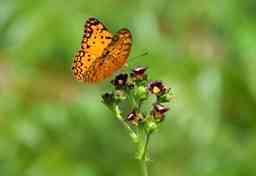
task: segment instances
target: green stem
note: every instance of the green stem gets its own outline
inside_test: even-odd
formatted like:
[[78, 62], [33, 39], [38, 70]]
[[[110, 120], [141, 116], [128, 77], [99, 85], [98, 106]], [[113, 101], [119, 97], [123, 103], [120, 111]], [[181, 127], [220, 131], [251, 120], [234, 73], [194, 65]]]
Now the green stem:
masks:
[[131, 137], [134, 143], [137, 143], [138, 141], [138, 137], [136, 133], [134, 131], [127, 123], [123, 118], [121, 114], [121, 112], [118, 106], [116, 105], [114, 109], [114, 111], [116, 115], [116, 116], [126, 129], [128, 130], [129, 134]]
[[142, 101], [139, 101], [138, 106], [138, 111], [140, 111], [142, 105]]
[[141, 162], [142, 170], [143, 170], [143, 174], [144, 176], [148, 176], [149, 175], [148, 172], [148, 167], [147, 162], [149, 161], [148, 150], [148, 146], [151, 133], [149, 132], [148, 134], [143, 128], [142, 138], [140, 139], [142, 143], [140, 144], [139, 145], [139, 153], [138, 158]]
[[142, 161], [143, 175], [145, 176], [149, 176], [148, 172], [148, 168], [147, 161], [143, 160]]
[[141, 160], [147, 161], [149, 159], [147, 155], [148, 153], [148, 147], [150, 135], [150, 133], [145, 133], [144, 138], [145, 138], [144, 141], [143, 147], [141, 153]]
[[132, 110], [135, 109], [137, 109], [137, 103], [134, 97], [131, 92], [128, 92], [128, 102]]

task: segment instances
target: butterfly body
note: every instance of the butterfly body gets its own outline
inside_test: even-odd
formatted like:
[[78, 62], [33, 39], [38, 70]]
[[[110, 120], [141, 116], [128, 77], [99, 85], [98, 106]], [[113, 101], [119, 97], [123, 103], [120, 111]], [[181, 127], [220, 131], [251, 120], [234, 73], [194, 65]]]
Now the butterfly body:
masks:
[[113, 37], [112, 33], [108, 31], [104, 24], [95, 18], [91, 17], [86, 21], [85, 28], [80, 50], [76, 53], [72, 67], [74, 78], [89, 83], [94, 83], [103, 80], [108, 77], [112, 75], [115, 71], [121, 68], [127, 61], [131, 47], [132, 41], [131, 33], [128, 29], [124, 28], [120, 29]]

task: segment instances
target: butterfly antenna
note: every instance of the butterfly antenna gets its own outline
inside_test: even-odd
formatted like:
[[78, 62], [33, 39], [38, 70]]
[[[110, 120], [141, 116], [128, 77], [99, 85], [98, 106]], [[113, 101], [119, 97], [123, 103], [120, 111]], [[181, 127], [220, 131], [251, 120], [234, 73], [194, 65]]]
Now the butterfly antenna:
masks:
[[130, 59], [133, 59], [144, 56], [148, 55], [148, 52], [145, 52], [141, 54], [133, 57]]
[[[135, 60], [132, 60], [139, 57], [145, 56], [149, 54], [148, 52], [145, 52], [141, 54], [133, 57], [130, 59], [129, 60], [129, 66], [128, 63], [124, 64], [125, 68], [129, 68], [131, 65], [131, 63], [134, 63]], [[132, 65], [133, 65], [134, 64], [132, 64]]]

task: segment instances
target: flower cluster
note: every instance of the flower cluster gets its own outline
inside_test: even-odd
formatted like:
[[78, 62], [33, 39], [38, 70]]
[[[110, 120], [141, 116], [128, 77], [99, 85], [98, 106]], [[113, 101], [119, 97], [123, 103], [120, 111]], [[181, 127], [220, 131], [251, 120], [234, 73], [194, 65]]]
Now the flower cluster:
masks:
[[[143, 126], [147, 132], [151, 132], [158, 128], [160, 123], [165, 119], [165, 113], [170, 109], [164, 104], [170, 102], [173, 96], [171, 89], [166, 86], [163, 82], [158, 80], [154, 81], [149, 81], [146, 73], [147, 69], [146, 67], [135, 67], [129, 74], [125, 73], [122, 73], [116, 76], [110, 83], [114, 86], [114, 90], [112, 92], [103, 94], [102, 96], [104, 104], [108, 106], [114, 113], [117, 107], [120, 111], [118, 112], [124, 112], [119, 106], [122, 102], [127, 101], [128, 107], [128, 113], [122, 116], [123, 120], [135, 128], [138, 127]], [[146, 113], [142, 109], [143, 104], [148, 100], [151, 95], [155, 97], [153, 102], [149, 102], [152, 104], [151, 108]]]

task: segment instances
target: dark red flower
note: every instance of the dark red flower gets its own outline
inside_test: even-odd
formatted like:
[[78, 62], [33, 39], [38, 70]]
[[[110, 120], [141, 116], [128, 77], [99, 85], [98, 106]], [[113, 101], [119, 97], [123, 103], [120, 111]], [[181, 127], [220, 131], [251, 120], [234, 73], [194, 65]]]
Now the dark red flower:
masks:
[[163, 120], [165, 116], [163, 115], [170, 109], [168, 108], [163, 105], [158, 103], [159, 104], [155, 104], [152, 111], [151, 112], [151, 113], [155, 119], [162, 121]]
[[160, 81], [156, 80], [158, 81], [153, 81], [149, 82], [148, 86], [148, 90], [153, 94], [157, 95], [161, 95], [161, 94], [165, 93], [165, 92], [167, 89], [165, 85]]
[[128, 113], [127, 118], [128, 121], [135, 125], [139, 125], [137, 124], [143, 120], [143, 116], [139, 113], [135, 111], [131, 111], [133, 112]]
[[114, 80], [111, 81], [112, 84], [117, 88], [121, 88], [125, 86], [127, 82], [128, 76], [128, 74], [124, 74], [122, 73], [118, 75], [117, 75]]
[[146, 78], [145, 72], [147, 69], [147, 67], [137, 67], [133, 69], [130, 75], [131, 75], [131, 77], [135, 80], [142, 80]]

